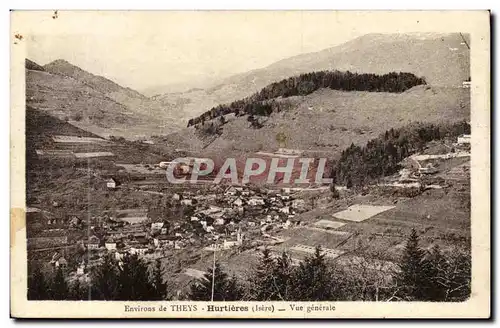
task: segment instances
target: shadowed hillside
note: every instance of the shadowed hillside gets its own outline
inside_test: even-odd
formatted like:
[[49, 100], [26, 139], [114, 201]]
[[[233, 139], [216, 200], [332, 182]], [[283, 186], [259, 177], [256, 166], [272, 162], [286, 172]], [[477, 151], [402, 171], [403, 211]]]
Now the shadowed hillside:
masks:
[[[178, 148], [202, 149], [224, 153], [231, 151], [243, 151], [274, 150], [281, 147], [326, 151], [335, 154], [347, 147], [352, 143], [361, 145], [389, 129], [403, 126], [412, 122], [452, 122], [470, 119], [470, 98], [469, 89], [425, 86], [417, 86], [405, 92], [397, 94], [389, 93], [352, 91], [348, 92], [326, 89], [321, 89], [307, 96], [296, 96], [283, 99], [275, 99], [286, 109], [267, 116], [254, 116], [258, 124], [249, 121], [249, 115], [242, 116], [226, 115], [223, 123], [218, 119], [205, 122], [203, 126], [186, 128], [179, 132], [169, 135], [166, 139], [167, 144], [175, 144]], [[285, 138], [277, 138], [280, 133]]]
[[27, 59], [26, 64], [26, 104], [34, 109], [43, 111], [61, 120], [70, 122], [74, 125], [102, 136], [115, 135], [133, 139], [154, 134], [165, 134], [177, 130], [180, 123], [176, 117], [177, 113], [159, 102], [150, 99], [135, 91], [128, 88], [124, 88], [106, 78], [89, 73], [63, 60], [57, 60], [43, 67]]

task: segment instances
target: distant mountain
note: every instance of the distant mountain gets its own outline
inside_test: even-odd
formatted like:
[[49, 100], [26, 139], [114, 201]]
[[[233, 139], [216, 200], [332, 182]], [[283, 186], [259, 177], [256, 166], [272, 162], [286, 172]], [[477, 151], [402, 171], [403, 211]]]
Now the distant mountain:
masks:
[[258, 91], [271, 83], [299, 74], [323, 70], [335, 70], [365, 73], [385, 74], [392, 71], [412, 73], [420, 77], [424, 77], [429, 85], [440, 87], [459, 87], [470, 75], [470, 58], [469, 50], [459, 33], [451, 34], [421, 33], [417, 34], [368, 34], [338, 46], [330, 48], [317, 52], [304, 54], [285, 59], [263, 68], [232, 76], [207, 89], [173, 94], [165, 94], [156, 98], [170, 104], [182, 112], [184, 119], [194, 117], [216, 105], [227, 103], [246, 97]]
[[459, 34], [368, 34], [338, 46], [317, 52], [304, 54], [279, 61], [267, 67], [234, 76], [222, 81], [220, 85], [208, 90], [214, 92], [226, 89], [231, 86], [232, 91], [237, 85], [238, 92], [243, 92], [243, 89], [252, 89], [257, 90], [271, 83], [284, 78], [302, 73], [321, 70], [337, 70], [364, 73], [384, 74], [391, 71], [412, 73], [420, 77], [424, 77], [430, 85], [439, 86], [461, 86], [462, 82], [470, 76], [469, 60], [470, 52]]
[[111, 94], [121, 92], [132, 98], [145, 99], [146, 97], [140, 93], [132, 89], [123, 87], [112, 81], [104, 77], [92, 74], [62, 59], [59, 59], [43, 66], [46, 71], [53, 74], [57, 74], [74, 78], [74, 79], [86, 84], [93, 88], [95, 90], [105, 94]]
[[123, 136], [131, 139], [156, 134], [165, 134], [178, 130], [181, 123], [171, 113], [177, 114], [171, 108], [147, 97], [132, 89], [123, 87], [106, 78], [92, 74], [64, 60], [57, 60], [42, 67], [27, 58], [26, 63], [26, 104], [36, 110], [42, 110], [55, 117], [65, 121], [70, 121], [74, 125], [97, 134], [105, 136], [112, 135]]
[[25, 65], [26, 69], [33, 70], [44, 71], [44, 68], [36, 63], [28, 59], [25, 59]]

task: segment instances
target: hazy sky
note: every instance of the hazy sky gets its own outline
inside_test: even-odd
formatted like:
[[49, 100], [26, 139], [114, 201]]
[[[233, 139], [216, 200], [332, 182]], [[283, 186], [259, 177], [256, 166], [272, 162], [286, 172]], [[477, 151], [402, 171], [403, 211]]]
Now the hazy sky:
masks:
[[128, 86], [141, 91], [150, 87], [174, 84], [185, 84], [194, 85], [252, 69], [264, 67], [278, 60], [302, 53], [317, 51], [337, 45], [367, 33], [426, 32], [456, 32], [462, 30], [472, 30], [475, 22], [464, 12], [408, 12], [404, 14], [393, 12], [269, 11], [252, 12], [196, 11], [181, 12], [169, 11], [61, 11], [56, 19], [52, 19], [53, 12], [27, 11], [15, 11], [13, 15], [13, 32], [25, 35], [27, 57], [43, 65], [53, 60], [61, 58], [95, 74], [106, 76], [124, 86]]
[[127, 15], [109, 12], [96, 15], [85, 12], [58, 12], [58, 19], [52, 19], [49, 12], [46, 18], [39, 18], [39, 26], [29, 38], [27, 52], [29, 58], [42, 65], [54, 60], [61, 58], [95, 74], [103, 75], [123, 85], [142, 90], [153, 86], [183, 83], [194, 84], [269, 65], [274, 62], [297, 54], [321, 50], [349, 40], [358, 35], [355, 30], [341, 33], [332, 26], [332, 13], [312, 13], [290, 12], [285, 13], [267, 12], [254, 13], [200, 12], [179, 13], [173, 12], [147, 12]]

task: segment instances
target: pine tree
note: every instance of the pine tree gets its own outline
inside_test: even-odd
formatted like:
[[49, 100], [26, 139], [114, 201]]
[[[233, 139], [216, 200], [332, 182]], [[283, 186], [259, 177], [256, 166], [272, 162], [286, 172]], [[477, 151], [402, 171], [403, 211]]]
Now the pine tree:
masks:
[[331, 195], [332, 199], [338, 199], [340, 198], [340, 194], [338, 190], [337, 190], [335, 185], [333, 182], [330, 186]]
[[233, 274], [229, 280], [228, 281], [226, 289], [226, 300], [231, 301], [245, 300], [244, 299], [244, 292], [238, 281], [237, 277]]
[[430, 271], [430, 266], [425, 257], [425, 251], [420, 248], [419, 243], [419, 238], [414, 228], [412, 230], [403, 253], [401, 261], [399, 265], [400, 271], [396, 276], [395, 279], [400, 289], [400, 296], [401, 296], [409, 300], [426, 300], [429, 287], [432, 286], [431, 277], [429, 277]]
[[148, 266], [139, 258], [137, 254], [129, 255], [124, 258], [123, 266], [118, 275], [119, 289], [118, 296], [119, 300], [139, 300], [146, 301], [156, 299], [157, 295], [154, 284], [150, 280], [148, 270]]
[[272, 257], [269, 249], [265, 248], [262, 252], [262, 256], [259, 263], [254, 271], [251, 279], [252, 293], [252, 297], [254, 300], [263, 301], [276, 300], [277, 295], [274, 283], [273, 272], [275, 269], [276, 264]]
[[34, 267], [32, 274], [28, 276], [28, 300], [44, 300], [48, 299], [49, 293], [47, 283], [43, 274], [39, 266], [38, 265]]
[[117, 266], [111, 257], [107, 255], [104, 259], [103, 263], [94, 269], [91, 280], [92, 282], [91, 287], [91, 291], [92, 299], [101, 300], [117, 300], [118, 298], [119, 291], [118, 270]]
[[68, 299], [69, 294], [68, 290], [68, 286], [63, 274], [62, 270], [60, 267], [56, 269], [56, 273], [51, 287], [52, 295], [52, 299], [57, 300], [63, 300]]
[[313, 255], [308, 257], [301, 263], [294, 276], [294, 292], [293, 294], [294, 300], [301, 301], [315, 301], [332, 300], [332, 286], [331, 275], [325, 262], [324, 254], [322, 254], [321, 247], [317, 246]]
[[426, 294], [428, 300], [433, 301], [446, 301], [446, 277], [449, 265], [446, 259], [441, 252], [440, 248], [436, 243], [433, 247], [428, 255], [428, 260], [429, 264], [427, 274], [430, 280], [431, 286], [430, 285]]
[[275, 294], [273, 296], [273, 300], [277, 300], [284, 301], [291, 300], [292, 296], [293, 282], [292, 280], [293, 276], [293, 268], [291, 263], [291, 259], [287, 253], [283, 252], [281, 256], [277, 258], [276, 263], [272, 271], [272, 275]]
[[[207, 271], [201, 281], [197, 281], [193, 283], [188, 297], [190, 300], [203, 301], [211, 301], [212, 297], [212, 281], [214, 282], [213, 289], [213, 301], [233, 301], [240, 300], [242, 296], [242, 291], [235, 277], [229, 278], [226, 272], [225, 272], [217, 261], [215, 264], [215, 270], [212, 268], [208, 268]], [[212, 270], [214, 270], [215, 275], [212, 274]]]
[[160, 259], [157, 259], [155, 263], [155, 267], [153, 273], [153, 281], [155, 289], [155, 296], [154, 300], [163, 300], [167, 299], [168, 292], [167, 291], [167, 282], [163, 280], [163, 272]]
[[448, 265], [447, 270], [443, 278], [446, 278], [445, 283], [447, 287], [445, 300], [450, 301], [459, 302], [467, 300], [470, 296], [471, 292], [471, 257], [470, 250], [466, 251], [460, 250], [453, 250], [447, 258]]
[[89, 290], [87, 285], [86, 284], [82, 284], [79, 279], [76, 279], [70, 288], [69, 297], [72, 300], [89, 300]]

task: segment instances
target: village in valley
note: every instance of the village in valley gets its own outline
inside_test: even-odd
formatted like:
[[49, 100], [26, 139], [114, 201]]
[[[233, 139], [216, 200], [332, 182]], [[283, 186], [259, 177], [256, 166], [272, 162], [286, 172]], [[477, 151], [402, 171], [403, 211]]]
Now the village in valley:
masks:
[[[26, 228], [28, 298], [39, 300], [140, 300], [411, 301], [465, 301], [471, 293], [471, 150], [476, 142], [471, 135], [471, 93], [476, 84], [471, 82], [469, 35], [463, 33], [375, 34], [362, 35], [306, 53], [295, 54], [260, 68], [242, 67], [239, 74], [215, 77], [210, 71], [198, 72], [193, 63], [147, 59], [132, 65], [152, 67], [151, 82], [120, 68], [121, 80], [112, 72], [119, 68], [92, 54], [86, 42], [74, 44], [86, 60], [68, 62], [53, 48], [66, 46], [66, 39], [35, 37], [30, 41], [44, 49], [31, 48], [25, 61], [25, 186]], [[164, 68], [175, 63], [176, 69], [197, 72], [185, 80], [183, 87], [147, 92], [146, 84], [170, 83], [175, 74]], [[112, 44], [118, 40], [96, 37], [100, 44]], [[200, 57], [198, 64], [205, 66], [214, 58]], [[97, 62], [111, 70], [92, 69]], [[159, 45], [151, 44], [150, 52], [161, 51]], [[257, 43], [265, 35], [250, 35]], [[434, 271], [415, 264], [426, 262]], [[246, 59], [232, 58], [242, 64]]]
[[[227, 262], [229, 269], [242, 276], [258, 258], [259, 252], [265, 248], [270, 249], [276, 257], [283, 251], [289, 251], [296, 266], [320, 244], [327, 259], [338, 262], [369, 260], [377, 262], [369, 267], [380, 272], [394, 269], [394, 260], [412, 220], [401, 226], [399, 216], [403, 210], [405, 215], [416, 216], [421, 209], [406, 209], [406, 204], [426, 193], [431, 198], [449, 196], [449, 191], [468, 193], [470, 173], [470, 135], [464, 135], [454, 140], [430, 142], [422, 153], [410, 156], [401, 162], [401, 170], [396, 174], [385, 178], [375, 184], [358, 189], [335, 186], [336, 199], [332, 198], [332, 185], [317, 185], [214, 184], [208, 179], [177, 185], [169, 184], [165, 177], [166, 167], [170, 161], [147, 164], [122, 164], [114, 162], [114, 155], [111, 151], [86, 153], [91, 157], [110, 164], [104, 168], [86, 172], [82, 179], [92, 176], [91, 194], [83, 195], [92, 204], [85, 204], [77, 214], [71, 201], [64, 197], [58, 199], [51, 195], [44, 195], [37, 189], [29, 195], [33, 203], [28, 205], [28, 255], [32, 260], [43, 261], [47, 270], [63, 269], [68, 279], [86, 281], [93, 266], [99, 265], [104, 257], [111, 255], [119, 263], [126, 254], [135, 254], [152, 264], [157, 258], [172, 268], [178, 282], [179, 294], [191, 279], [201, 279], [210, 262], [212, 252]], [[446, 235], [450, 222], [442, 227], [431, 222], [438, 219], [432, 209], [414, 222], [416, 226], [426, 225], [434, 243], [436, 239], [444, 246], [455, 243], [457, 238], [468, 238], [466, 230], [460, 230], [467, 221], [467, 210], [451, 224], [457, 234], [447, 239]], [[52, 144], [67, 151], [38, 150], [37, 155], [56, 154], [52, 159], [67, 156], [82, 144], [97, 142], [83, 137], [55, 136]], [[297, 156], [298, 151], [280, 150], [276, 152], [280, 157]], [[192, 173], [192, 165], [179, 168], [181, 176], [188, 176]], [[385, 250], [385, 255], [374, 259], [367, 253], [376, 250]], [[370, 248], [360, 246], [366, 238], [373, 238]], [[186, 254], [190, 254], [190, 261], [174, 262]], [[109, 147], [109, 141], [97, 140]], [[137, 202], [130, 202], [136, 195]]]

